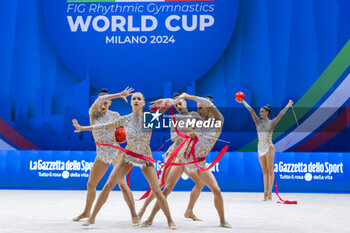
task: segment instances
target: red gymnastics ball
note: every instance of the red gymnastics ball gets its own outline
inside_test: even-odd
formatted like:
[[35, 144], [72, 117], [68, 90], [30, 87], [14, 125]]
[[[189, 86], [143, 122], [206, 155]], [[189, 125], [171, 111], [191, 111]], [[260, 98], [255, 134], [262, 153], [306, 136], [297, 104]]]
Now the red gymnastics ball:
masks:
[[121, 127], [115, 130], [115, 137], [117, 142], [120, 143], [124, 143], [126, 140], [126, 136], [125, 129], [122, 127]]
[[238, 92], [235, 94], [235, 98], [237, 102], [241, 103], [245, 98], [245, 94], [242, 92]]

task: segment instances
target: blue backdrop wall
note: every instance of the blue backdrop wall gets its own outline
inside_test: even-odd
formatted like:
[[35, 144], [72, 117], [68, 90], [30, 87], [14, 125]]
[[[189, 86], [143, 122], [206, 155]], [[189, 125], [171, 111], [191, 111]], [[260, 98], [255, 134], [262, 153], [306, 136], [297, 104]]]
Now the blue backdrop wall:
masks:
[[[203, 96], [211, 93], [219, 107], [229, 108], [226, 114], [225, 133], [222, 137], [231, 142], [230, 150], [256, 151], [254, 127], [247, 112], [243, 110], [231, 110], [241, 106], [235, 103], [233, 96], [236, 91], [243, 90], [252, 106], [261, 106], [267, 104], [277, 108], [285, 105], [290, 98], [297, 102], [296, 107], [309, 108], [310, 111], [297, 110], [298, 119], [302, 121], [312, 114], [313, 109], [320, 107], [341, 86], [348, 87], [343, 83], [349, 72], [350, 53], [348, 43], [350, 32], [349, 19], [350, 2], [345, 0], [253, 0], [237, 1], [223, 0], [219, 3], [215, 1], [217, 11], [222, 10], [224, 4], [229, 4], [230, 12], [222, 12], [232, 16], [225, 18], [217, 18], [218, 28], [213, 29], [232, 33], [221, 37], [230, 36], [225, 51], [214, 42], [222, 37], [215, 38], [210, 44], [189, 53], [184, 52], [174, 59], [180, 60], [190, 54], [196, 54], [196, 58], [207, 55], [207, 47], [218, 48], [223, 54], [211, 65], [205, 65], [207, 72], [195, 75], [189, 79], [178, 78], [180, 82], [170, 80], [160, 66], [155, 70], [162, 70], [159, 88], [152, 88], [156, 82], [142, 82], [142, 88], [137, 89], [146, 93], [146, 99], [151, 100], [161, 97], [170, 97], [174, 92], [183, 91]], [[39, 0], [21, 1], [15, 0], [0, 2], [0, 25], [2, 29], [0, 33], [0, 114], [2, 127], [9, 126], [13, 131], [0, 131], [0, 148], [5, 149], [81, 150], [95, 150], [91, 134], [74, 135], [70, 120], [76, 117], [83, 125], [88, 123], [87, 110], [102, 86], [113, 92], [121, 91], [125, 85], [117, 85], [126, 79], [129, 85], [137, 87], [139, 82], [153, 70], [143, 69], [137, 79], [130, 77], [126, 74], [117, 78], [116, 85], [107, 85], [116, 78], [105, 77], [87, 66], [83, 74], [73, 72], [69, 63], [63, 57], [61, 49], [57, 45], [58, 41], [64, 41], [66, 35], [57, 31], [56, 41], [52, 37], [51, 21], [47, 14], [59, 2], [69, 4], [62, 1], [48, 1]], [[309, 146], [302, 147], [302, 151], [349, 151], [349, 134], [348, 122], [341, 121], [342, 126], [328, 130], [336, 133], [320, 144], [311, 141]], [[307, 129], [315, 134], [322, 130], [334, 120], [348, 105], [348, 92], [343, 94], [345, 100], [331, 106], [338, 111], [320, 120], [319, 127]], [[118, 100], [112, 104], [112, 109], [124, 114], [130, 112], [130, 106]], [[157, 147], [169, 136], [164, 134], [153, 134], [152, 146]], [[301, 139], [288, 150], [293, 150], [309, 141], [315, 135], [311, 134]], [[293, 129], [293, 125], [281, 123], [280, 133], [284, 133]], [[172, 48], [153, 47], [153, 51], [170, 52]], [[192, 65], [186, 68], [191, 74], [197, 65], [196, 60], [191, 60]], [[56, 22], [55, 27], [67, 26], [67, 19]], [[188, 37], [185, 43], [194, 44], [199, 40]], [[139, 69], [131, 60], [127, 65], [132, 69]], [[276, 142], [284, 136], [280, 134], [276, 136]], [[320, 93], [312, 92], [316, 87]], [[123, 56], [128, 61], [133, 59]]]
[[[182, 92], [203, 96], [211, 94], [225, 118], [224, 129], [220, 139], [229, 141], [229, 151], [213, 171], [224, 191], [262, 191], [261, 174], [256, 151], [257, 137], [254, 124], [248, 112], [234, 101], [234, 92], [243, 91], [246, 95], [246, 100], [254, 107], [270, 104], [273, 108], [272, 117], [276, 116], [289, 99], [294, 99], [298, 126], [291, 112], [287, 113], [276, 129], [273, 139], [277, 151], [281, 151], [289, 140], [293, 138], [281, 156], [282, 164], [276, 163], [277, 178], [283, 191], [349, 192], [349, 167], [350, 81], [350, 0], [222, 0], [194, 2], [132, 3], [109, 3], [99, 0], [84, 4], [85, 13], [71, 10], [80, 4], [75, 1], [50, 0], [4, 1], [0, 0], [0, 188], [84, 189], [94, 155], [95, 145], [90, 132], [74, 134], [71, 120], [76, 117], [81, 124], [89, 124], [88, 109], [103, 86], [111, 92], [119, 92], [129, 85], [144, 93], [149, 107], [150, 101]], [[134, 26], [125, 27], [126, 31], [113, 31], [112, 27], [100, 32], [113, 16], [132, 17]], [[153, 130], [151, 149], [159, 148], [163, 144], [169, 147], [169, 132]], [[75, 33], [67, 18], [86, 20], [89, 14], [93, 16], [91, 25], [85, 33], [81, 26]], [[151, 41], [153, 35], [156, 43], [121, 44], [126, 36], [145, 36]], [[143, 6], [148, 12], [119, 10], [104, 12], [105, 7], [126, 5]], [[144, 27], [149, 27], [153, 18], [159, 25], [151, 32], [135, 30], [131, 27], [141, 27], [140, 20], [145, 15], [150, 16]], [[132, 189], [145, 189], [147, 185], [136, 168], [132, 178]], [[123, 114], [131, 112], [130, 105], [116, 99], [110, 108]], [[193, 186], [184, 176], [177, 190], [186, 190]], [[218, 142], [209, 157], [209, 161], [226, 143]], [[161, 23], [175, 14], [181, 15], [178, 22], [173, 20], [169, 25]], [[198, 23], [192, 31], [186, 31], [180, 21], [185, 19], [188, 27]], [[116, 36], [117, 44], [104, 43], [110, 36]], [[92, 12], [91, 7], [100, 3], [100, 12]], [[170, 30], [176, 24], [180, 26], [180, 31]], [[291, 172], [292, 167], [305, 170]], [[101, 19], [96, 23], [92, 22], [97, 16]], [[55, 166], [49, 169], [44, 166]]]

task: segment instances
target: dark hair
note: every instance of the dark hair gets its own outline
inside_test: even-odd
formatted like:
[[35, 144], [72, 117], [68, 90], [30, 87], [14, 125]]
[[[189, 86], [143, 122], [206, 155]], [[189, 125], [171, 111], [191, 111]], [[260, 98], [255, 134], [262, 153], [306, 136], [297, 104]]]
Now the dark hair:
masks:
[[271, 112], [271, 110], [270, 105], [265, 105], [267, 106], [263, 106], [263, 110], [264, 108], [268, 113], [269, 116]]
[[211, 103], [215, 104], [212, 96], [211, 95], [207, 95], [205, 98], [211, 101]]
[[105, 95], [109, 94], [108, 93], [107, 89], [103, 88], [98, 95], [98, 97]]
[[180, 93], [175, 93], [177, 94], [174, 94], [173, 98], [175, 99], [181, 95]]

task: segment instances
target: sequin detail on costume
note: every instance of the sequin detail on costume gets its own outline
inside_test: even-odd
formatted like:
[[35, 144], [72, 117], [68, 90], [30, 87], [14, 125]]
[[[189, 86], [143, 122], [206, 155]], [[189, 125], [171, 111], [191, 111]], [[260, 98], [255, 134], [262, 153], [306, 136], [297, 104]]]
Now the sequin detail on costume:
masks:
[[[152, 154], [151, 149], [149, 145], [151, 137], [152, 131], [151, 129], [143, 129], [143, 114], [136, 115], [132, 112], [131, 114], [119, 117], [116, 121], [113, 122], [116, 127], [120, 126], [124, 127], [126, 134], [126, 138], [127, 144], [126, 149], [138, 154], [143, 155], [147, 157], [152, 158]], [[128, 155], [124, 154], [125, 161], [139, 167], [143, 168], [147, 166], [148, 162]]]
[[256, 125], [258, 136], [258, 152], [259, 156], [264, 156], [272, 147], [274, 150], [274, 144], [273, 146], [272, 140], [273, 128], [274, 128], [273, 124], [273, 120], [268, 119], [266, 121], [259, 119], [259, 121], [257, 125]]
[[[120, 117], [119, 113], [112, 111], [108, 110], [106, 113], [102, 113], [98, 108], [106, 99], [102, 96], [97, 99], [89, 110], [90, 119], [92, 120], [91, 124], [95, 124], [99, 125], [114, 121]], [[113, 148], [109, 147], [100, 146], [96, 145], [97, 158], [106, 164], [110, 164], [117, 158], [119, 151]], [[119, 142], [116, 142], [114, 134], [114, 130], [106, 130], [94, 130], [92, 131], [95, 142], [97, 142], [119, 146]]]
[[[216, 110], [219, 115], [219, 119], [221, 122], [221, 127], [219, 128], [203, 128], [205, 127], [195, 129], [195, 133], [196, 133], [199, 140], [198, 141], [195, 147], [195, 157], [196, 159], [206, 157], [207, 155], [212, 149], [215, 144], [221, 133], [224, 121], [224, 117], [223, 116], [216, 108], [211, 102], [209, 104], [206, 100], [206, 104], [210, 106], [214, 106]], [[189, 173], [193, 173], [198, 171], [197, 167], [193, 164], [189, 164], [184, 166], [187, 172]], [[181, 160], [184, 163], [193, 161], [193, 158], [185, 159], [182, 155]], [[197, 163], [200, 167], [204, 168], [206, 164], [206, 160]], [[205, 121], [206, 119], [199, 116], [199, 120]], [[203, 99], [205, 98], [200, 98]]]
[[[163, 158], [168, 158], [173, 152], [181, 143], [184, 139], [178, 136], [176, 132], [173, 124], [171, 124], [171, 138], [174, 142], [168, 149], [164, 155], [163, 153]], [[176, 114], [175, 117], [176, 122], [180, 121], [178, 120], [182, 120], [186, 121], [187, 119], [191, 119], [196, 118], [194, 119], [199, 119], [199, 114], [196, 112], [191, 111], [188, 115], [178, 114]], [[188, 144], [186, 143], [181, 149], [176, 156], [174, 160], [174, 161], [181, 158], [184, 154], [187, 146]], [[177, 131], [182, 132], [181, 128], [179, 126]]]

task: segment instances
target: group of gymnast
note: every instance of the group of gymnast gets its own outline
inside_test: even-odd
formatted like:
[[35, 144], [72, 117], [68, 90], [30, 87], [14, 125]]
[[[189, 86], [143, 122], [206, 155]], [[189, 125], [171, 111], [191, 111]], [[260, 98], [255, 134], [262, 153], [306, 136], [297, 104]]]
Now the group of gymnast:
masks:
[[[206, 168], [205, 158], [212, 149], [221, 134], [224, 118], [216, 106], [211, 96], [199, 97], [184, 93], [174, 95], [174, 99], [161, 99], [151, 102], [150, 109], [159, 109], [162, 114], [173, 105], [178, 112], [173, 120], [188, 119], [195, 119], [199, 121], [204, 121], [213, 118], [217, 121], [221, 121], [221, 127], [209, 129], [205, 128], [177, 127], [171, 126], [171, 138], [173, 142], [164, 155], [165, 164], [176, 149], [176, 158], [171, 162], [185, 164], [176, 166], [170, 166], [158, 178], [154, 163], [146, 160], [131, 156], [123, 151], [105, 145], [96, 145], [96, 157], [90, 173], [87, 185], [87, 193], [85, 207], [82, 213], [72, 220], [77, 221], [87, 219], [82, 225], [87, 226], [94, 224], [97, 215], [108, 198], [110, 192], [118, 184], [130, 211], [133, 226], [151, 226], [157, 213], [161, 209], [166, 217], [169, 229], [177, 229], [173, 220], [168, 205], [167, 198], [184, 172], [196, 183], [190, 194], [190, 199], [184, 217], [197, 221], [201, 220], [193, 213], [194, 206], [204, 186], [208, 186], [214, 195], [214, 204], [220, 218], [220, 227], [231, 228], [230, 224], [226, 221], [224, 210], [224, 203], [221, 191], [215, 178], [210, 170], [200, 169], [197, 167]], [[124, 127], [126, 135], [127, 150], [152, 159], [150, 144], [152, 129], [145, 129], [143, 122], [143, 110], [146, 104], [144, 95], [140, 92], [134, 92], [134, 89], [127, 87], [124, 91], [114, 94], [110, 94], [103, 88], [89, 110], [90, 126], [80, 126], [77, 120], [73, 120], [76, 134], [82, 131], [92, 131], [95, 142], [110, 145], [119, 146], [114, 134], [116, 127]], [[268, 105], [260, 108], [260, 119], [244, 99], [237, 102], [243, 103], [250, 112], [255, 123], [258, 135], [258, 153], [264, 179], [264, 201], [272, 200], [272, 188], [274, 180], [273, 166], [275, 150], [272, 141], [272, 135], [275, 126], [293, 103], [291, 100], [275, 119], [269, 120], [270, 109]], [[135, 166], [140, 167], [143, 174], [149, 184], [152, 191], [137, 214], [133, 195], [126, 181], [126, 175]], [[122, 116], [117, 112], [109, 110], [112, 99], [121, 98], [127, 102], [130, 95], [131, 101], [132, 113]], [[97, 185], [106, 172], [111, 163], [113, 166], [113, 170], [99, 195], [93, 209], [91, 209], [96, 197], [96, 189]], [[157, 200], [149, 217], [141, 223], [145, 210], [155, 197]], [[188, 112], [187, 99], [197, 102], [197, 111]], [[187, 149], [193, 147], [195, 158], [187, 156]], [[192, 140], [186, 140], [178, 134], [178, 131], [192, 139], [196, 139], [196, 143]], [[190, 163], [198, 160], [198, 163]]]

